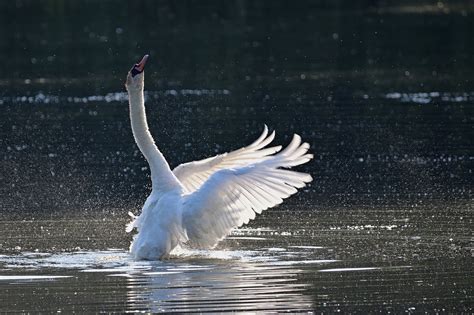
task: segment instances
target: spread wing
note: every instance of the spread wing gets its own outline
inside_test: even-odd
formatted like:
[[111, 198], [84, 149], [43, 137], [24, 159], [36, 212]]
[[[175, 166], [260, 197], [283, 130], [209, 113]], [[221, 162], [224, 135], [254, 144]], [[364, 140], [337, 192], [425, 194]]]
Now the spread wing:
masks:
[[286, 198], [296, 193], [298, 189], [304, 186], [313, 179], [309, 174], [289, 170], [288, 168], [305, 163], [312, 159], [313, 155], [308, 153], [309, 143], [301, 143], [301, 138], [296, 134], [289, 145], [282, 152], [271, 156], [266, 155], [260, 161], [246, 166], [220, 170], [213, 173], [209, 178], [199, 189], [184, 197], [183, 212], [183, 224], [191, 243], [200, 247], [210, 248], [214, 246], [233, 229], [247, 223], [264, 210], [279, 204]]
[[231, 152], [222, 154], [209, 158], [182, 164], [176, 167], [173, 172], [182, 184], [184, 188], [184, 193], [190, 193], [195, 191], [200, 188], [209, 177], [216, 172], [223, 169], [235, 168], [257, 163], [264, 160], [268, 156], [281, 150], [281, 146], [265, 148], [275, 138], [275, 132], [272, 132], [269, 136], [266, 124], [263, 131], [258, 139], [248, 146]]

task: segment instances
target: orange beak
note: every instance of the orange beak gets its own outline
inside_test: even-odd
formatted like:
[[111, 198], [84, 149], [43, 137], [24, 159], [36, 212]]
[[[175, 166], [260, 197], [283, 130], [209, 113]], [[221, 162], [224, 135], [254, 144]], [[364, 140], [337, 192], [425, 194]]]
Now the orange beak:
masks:
[[137, 69], [141, 72], [143, 71], [146, 63], [149, 56], [148, 54], [146, 55], [142, 58], [142, 59], [136, 66]]

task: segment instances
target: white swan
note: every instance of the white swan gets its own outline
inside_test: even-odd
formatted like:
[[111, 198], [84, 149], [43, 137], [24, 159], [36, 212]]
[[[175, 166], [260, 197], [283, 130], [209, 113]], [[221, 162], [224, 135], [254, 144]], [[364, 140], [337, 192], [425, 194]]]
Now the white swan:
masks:
[[281, 146], [267, 147], [274, 138], [274, 132], [268, 135], [267, 125], [258, 139], [247, 147], [206, 159], [183, 164], [171, 170], [166, 160], [155, 144], [148, 128], [145, 111], [143, 90], [144, 86], [144, 67], [149, 55], [145, 55], [142, 60], [131, 69], [127, 76], [126, 87], [129, 97], [130, 116], [132, 129], [136, 143], [150, 165], [152, 185], [152, 190], [143, 207], [141, 214], [135, 218], [127, 227], [128, 233], [135, 227], [138, 232], [133, 239], [130, 250], [135, 259], [146, 259], [150, 260], [167, 258], [175, 247], [185, 244], [201, 248], [212, 248], [233, 229], [247, 223], [264, 210], [277, 205], [313, 179], [309, 174], [292, 171], [287, 169], [307, 162], [314, 157], [308, 153], [309, 143], [301, 143], [301, 138], [295, 134], [290, 144], [280, 153]]

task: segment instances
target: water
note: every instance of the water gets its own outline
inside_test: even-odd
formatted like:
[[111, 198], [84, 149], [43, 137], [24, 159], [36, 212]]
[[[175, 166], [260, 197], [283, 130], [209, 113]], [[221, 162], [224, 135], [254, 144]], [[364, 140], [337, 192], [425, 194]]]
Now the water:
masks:
[[[0, 234], [16, 247], [0, 257], [2, 310], [35, 311], [153, 311], [259, 311], [308, 311], [343, 312], [390, 311], [398, 313], [406, 311], [435, 311], [442, 312], [466, 310], [470, 307], [470, 279], [466, 275], [472, 266], [468, 251], [469, 231], [453, 231], [448, 236], [442, 233], [460, 224], [442, 224], [433, 228], [419, 227], [409, 222], [397, 222], [391, 225], [342, 225], [324, 219], [324, 214], [315, 214], [315, 218], [297, 218], [294, 214], [275, 211], [265, 215], [256, 228], [244, 228], [237, 231], [212, 251], [182, 250], [175, 254], [172, 259], [162, 262], [132, 262], [125, 249], [127, 241], [123, 233], [115, 232], [110, 236], [111, 224], [122, 228], [124, 222], [95, 220], [46, 221], [3, 223], [2, 230], [17, 227], [13, 231]], [[43, 233], [31, 232], [38, 225], [42, 226]], [[84, 234], [90, 235], [89, 244], [85, 243]], [[57, 234], [62, 234], [66, 241], [58, 240]], [[109, 245], [117, 248], [97, 249]], [[96, 233], [84, 231], [85, 226]], [[396, 211], [400, 216], [405, 211]]]
[[[173, 3], [151, 1], [60, 4], [54, 1], [14, 1], [0, 4], [0, 55], [3, 61], [0, 65], [0, 174], [0, 311], [176, 312], [259, 311], [436, 313], [441, 312], [472, 312], [472, 192], [474, 87], [472, 83], [474, 47], [469, 31], [473, 21], [473, 6], [460, 1], [414, 4], [371, 1], [355, 4], [275, 1], [269, 2]], [[144, 52], [151, 55], [146, 75], [147, 107], [151, 131], [172, 166], [246, 145], [259, 135], [264, 123], [277, 131], [276, 143], [288, 143], [294, 131], [311, 144], [314, 160], [298, 169], [313, 174], [314, 182], [280, 206], [265, 213], [209, 251], [183, 249], [164, 262], [135, 262], [126, 254], [131, 236], [124, 231], [129, 211], [137, 213], [150, 190], [148, 167], [132, 140], [123, 83], [126, 71]]]

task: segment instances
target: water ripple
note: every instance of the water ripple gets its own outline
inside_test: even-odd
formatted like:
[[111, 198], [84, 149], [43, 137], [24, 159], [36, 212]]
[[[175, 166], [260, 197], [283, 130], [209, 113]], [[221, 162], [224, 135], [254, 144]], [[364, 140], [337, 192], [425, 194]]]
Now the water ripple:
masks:
[[454, 102], [456, 103], [472, 101], [474, 100], [474, 92], [464, 92], [460, 93], [446, 92], [393, 92], [387, 93], [383, 96], [387, 99], [391, 99], [406, 103], [426, 104], [434, 102]]
[[[43, 93], [41, 91], [33, 95], [26, 95], [6, 96], [0, 97], [0, 105], [5, 104], [76, 104], [99, 103], [123, 103], [128, 101], [128, 96], [126, 92], [113, 92], [102, 95], [74, 96], [68, 96]], [[474, 92], [390, 92], [382, 94], [383, 99], [395, 100], [404, 103], [429, 104], [435, 102], [449, 102], [460, 103], [474, 101]], [[162, 97], [195, 97], [218, 96], [227, 96], [231, 94], [231, 91], [227, 89], [171, 89], [160, 91], [145, 91], [145, 100], [164, 98]], [[364, 100], [380, 98], [378, 96], [363, 94], [360, 98]]]
[[[63, 281], [57, 286], [67, 288], [71, 272], [80, 281], [95, 285], [99, 291], [112, 283], [126, 281], [121, 285], [115, 286], [125, 288], [125, 295], [128, 311], [165, 312], [182, 312], [197, 311], [202, 312], [243, 311], [276, 311], [280, 310], [311, 311], [313, 302], [309, 292], [311, 284], [300, 282], [302, 275], [308, 271], [297, 266], [310, 265], [320, 266], [335, 262], [335, 260], [325, 260], [311, 259], [312, 251], [317, 251], [322, 247], [314, 246], [295, 246], [287, 248], [268, 247], [256, 250], [199, 250], [181, 249], [175, 253], [174, 258], [166, 261], [133, 261], [126, 251], [118, 249], [102, 251], [81, 251], [65, 253], [51, 253], [25, 252], [15, 255], [4, 255], [0, 257], [0, 272], [5, 273], [0, 279], [18, 282], [24, 280], [50, 280]], [[40, 273], [47, 271], [49, 275], [30, 275], [35, 272]], [[291, 261], [288, 257], [288, 251], [292, 253]], [[23, 275], [26, 270], [29, 274]]]
[[[49, 94], [45, 94], [42, 92], [38, 92], [37, 94], [33, 95], [8, 96], [0, 97], [0, 105], [9, 103], [16, 104], [75, 104], [98, 103], [111, 103], [116, 102], [123, 103], [128, 101], [128, 96], [126, 92], [114, 92], [103, 95], [75, 96], [68, 96]], [[226, 96], [232, 93], [226, 89], [182, 89], [178, 90], [170, 89], [171, 90], [159, 91], [145, 91], [145, 100], [152, 99], [157, 99], [163, 97], [198, 96], [196, 97], [222, 95]]]

